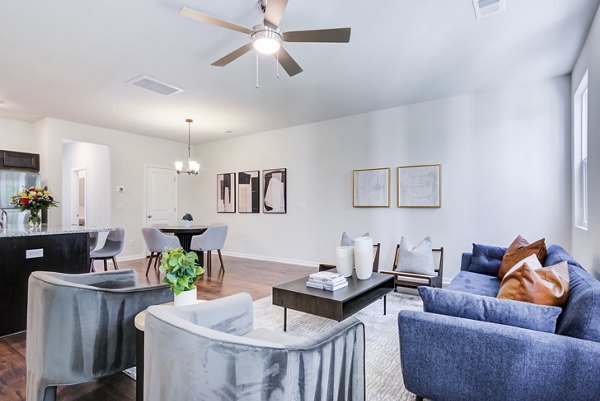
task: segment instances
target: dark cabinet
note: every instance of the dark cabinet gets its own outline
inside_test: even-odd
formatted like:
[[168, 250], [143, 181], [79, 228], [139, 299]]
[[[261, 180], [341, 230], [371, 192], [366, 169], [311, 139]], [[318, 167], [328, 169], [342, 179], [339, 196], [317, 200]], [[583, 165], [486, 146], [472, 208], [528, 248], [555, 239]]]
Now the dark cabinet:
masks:
[[40, 158], [39, 154], [26, 153], [22, 152], [9, 151], [5, 150], [0, 150], [0, 168], [39, 171], [40, 167]]
[[[90, 270], [88, 233], [70, 233], [68, 234], [13, 237], [0, 238], [0, 336], [6, 335], [25, 330], [27, 321], [27, 312], [28, 278], [33, 271], [40, 270], [64, 273], [86, 273]], [[32, 250], [43, 251], [43, 257], [28, 257], [27, 252]]]

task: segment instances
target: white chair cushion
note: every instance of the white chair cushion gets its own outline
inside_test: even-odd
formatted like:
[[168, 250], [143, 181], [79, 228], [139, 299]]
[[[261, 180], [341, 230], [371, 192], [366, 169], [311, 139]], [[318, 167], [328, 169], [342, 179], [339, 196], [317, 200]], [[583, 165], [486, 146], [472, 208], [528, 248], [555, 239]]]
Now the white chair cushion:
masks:
[[429, 236], [423, 239], [421, 243], [415, 247], [410, 241], [403, 236], [401, 239], [399, 253], [398, 271], [403, 272], [422, 274], [431, 275], [435, 275], [435, 271], [432, 248], [431, 239]]

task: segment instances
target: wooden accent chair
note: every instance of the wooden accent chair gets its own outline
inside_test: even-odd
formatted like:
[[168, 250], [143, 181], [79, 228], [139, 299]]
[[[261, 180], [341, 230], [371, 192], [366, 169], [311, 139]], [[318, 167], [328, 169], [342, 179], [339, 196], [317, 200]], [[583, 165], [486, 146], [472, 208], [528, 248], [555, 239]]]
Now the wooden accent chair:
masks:
[[443, 260], [444, 248], [442, 247], [432, 249], [433, 252], [434, 264], [436, 275], [431, 275], [403, 272], [397, 271], [400, 255], [400, 245], [398, 244], [396, 248], [392, 271], [386, 270], [382, 270], [381, 273], [391, 274], [395, 276], [394, 285], [395, 290], [397, 286], [415, 288], [419, 286], [427, 286], [439, 288], [442, 288], [443, 272]]
[[[378, 243], [373, 245], [373, 272], [378, 272], [379, 270], [379, 265], [380, 247], [381, 249], [380, 243]], [[319, 264], [319, 271], [323, 271], [333, 269], [337, 268], [336, 267], [335, 265], [325, 264]]]

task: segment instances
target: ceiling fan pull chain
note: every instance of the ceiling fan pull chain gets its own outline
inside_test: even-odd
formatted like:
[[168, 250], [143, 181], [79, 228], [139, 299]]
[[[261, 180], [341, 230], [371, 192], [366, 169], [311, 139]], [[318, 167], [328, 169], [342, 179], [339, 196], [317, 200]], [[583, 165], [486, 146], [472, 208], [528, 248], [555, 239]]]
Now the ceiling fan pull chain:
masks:
[[276, 76], [278, 80], [279, 78], [279, 51], [277, 51], [276, 54]]
[[256, 87], [258, 90], [259, 86], [259, 56], [258, 52], [254, 52], [256, 53]]

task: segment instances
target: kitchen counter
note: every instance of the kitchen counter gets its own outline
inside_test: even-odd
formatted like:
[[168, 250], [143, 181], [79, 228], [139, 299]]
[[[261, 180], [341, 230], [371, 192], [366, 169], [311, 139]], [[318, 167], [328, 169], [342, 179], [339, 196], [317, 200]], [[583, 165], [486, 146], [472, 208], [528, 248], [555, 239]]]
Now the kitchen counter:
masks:
[[12, 224], [0, 232], [0, 336], [15, 333], [26, 329], [27, 317], [27, 303], [28, 281], [29, 275], [34, 271], [41, 270], [71, 274], [88, 273], [90, 269], [90, 233], [112, 231], [112, 228], [85, 227], [71, 226], [44, 226], [34, 229], [26, 225]]
[[87, 233], [100, 232], [106, 232], [113, 231], [114, 228], [87, 227], [73, 226], [49, 226], [43, 225], [38, 228], [33, 228], [27, 225], [19, 225], [15, 224], [13, 225], [8, 225], [6, 229], [0, 230], [0, 238], [24, 237], [27, 236], [53, 235]]

